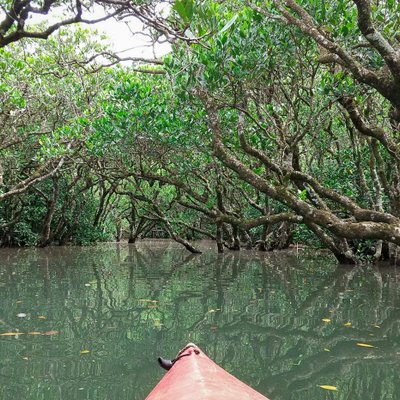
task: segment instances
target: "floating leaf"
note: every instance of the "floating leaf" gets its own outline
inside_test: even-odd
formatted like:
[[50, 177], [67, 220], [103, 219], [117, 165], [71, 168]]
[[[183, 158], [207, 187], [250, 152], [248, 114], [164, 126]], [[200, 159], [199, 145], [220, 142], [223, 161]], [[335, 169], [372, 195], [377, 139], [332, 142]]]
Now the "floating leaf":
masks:
[[81, 354], [87, 354], [91, 352], [90, 350], [84, 349], [85, 350], [81, 350], [80, 353]]
[[165, 324], [161, 323], [159, 319], [155, 319], [154, 322], [154, 326], [156, 327], [160, 327], [164, 325]]
[[360, 347], [370, 348], [374, 348], [376, 347], [370, 344], [364, 343], [357, 343], [356, 345]]
[[42, 315], [38, 317], [38, 318], [42, 320], [46, 319], [46, 317]]
[[24, 318], [28, 315], [25, 313], [20, 313], [16, 315], [18, 316], [16, 317], [23, 318]]
[[29, 360], [29, 358], [27, 357], [22, 357], [23, 360]]
[[89, 287], [92, 285], [89, 283], [85, 283], [84, 286]]
[[51, 330], [46, 332], [45, 332], [41, 335], [52, 336], [50, 335], [55, 335], [59, 333], [60, 332], [55, 330]]
[[210, 330], [215, 331], [219, 328], [216, 326], [212, 326], [211, 325]]
[[376, 328], [380, 329], [381, 327], [378, 325], [373, 325], [374, 328]]
[[376, 336], [372, 333], [367, 334], [370, 336]]
[[211, 309], [207, 311], [209, 312], [207, 313], [214, 313], [217, 311], [213, 309]]
[[327, 318], [323, 318], [322, 321], [326, 323], [330, 323], [331, 321], [331, 319]]
[[33, 331], [34, 332], [29, 332], [26, 334], [31, 335], [41, 335], [42, 333], [41, 332]]
[[349, 327], [347, 326], [352, 326], [352, 323], [351, 322], [348, 322], [344, 323], [344, 326]]
[[322, 349], [326, 352], [330, 352], [331, 350], [327, 348]]
[[319, 385], [319, 387], [325, 390], [336, 391], [338, 391], [338, 388], [336, 386], [326, 385]]
[[20, 304], [24, 302], [22, 300], [18, 300], [17, 299], [16, 304]]
[[0, 334], [0, 336], [17, 336], [25, 334], [21, 332], [8, 332]]

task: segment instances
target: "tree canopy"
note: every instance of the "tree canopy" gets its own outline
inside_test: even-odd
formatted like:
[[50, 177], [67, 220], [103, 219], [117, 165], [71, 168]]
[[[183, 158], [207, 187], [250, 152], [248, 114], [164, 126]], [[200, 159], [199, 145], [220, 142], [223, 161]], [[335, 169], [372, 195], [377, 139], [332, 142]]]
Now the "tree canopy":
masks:
[[[300, 1], [211, 1], [177, 0], [170, 3], [169, 15], [162, 17], [158, 11], [161, 2], [95, 2], [103, 7], [106, 18], [136, 16], [158, 37], [171, 41], [172, 52], [160, 60], [135, 59], [131, 67], [109, 66], [119, 60], [95, 35], [79, 24], [74, 28], [63, 26], [90, 21], [82, 16], [82, 9], [90, 15], [91, 5], [21, 2], [4, 3], [4, 18], [0, 24], [1, 99], [0, 184], [0, 229], [2, 245], [64, 243], [71, 241], [82, 243], [121, 237], [124, 231], [132, 243], [139, 237], [162, 235], [172, 237], [194, 253], [198, 250], [190, 239], [206, 237], [216, 241], [220, 252], [227, 248], [238, 250], [243, 245], [264, 250], [288, 247], [293, 241], [328, 248], [341, 263], [355, 263], [364, 260], [398, 259], [400, 240], [400, 155], [399, 151], [400, 91], [399, 6], [397, 2], [371, 2], [367, 0], [310, 2]], [[61, 7], [65, 17], [54, 29], [51, 21], [33, 29], [26, 24], [30, 13], [48, 14], [54, 7]]]

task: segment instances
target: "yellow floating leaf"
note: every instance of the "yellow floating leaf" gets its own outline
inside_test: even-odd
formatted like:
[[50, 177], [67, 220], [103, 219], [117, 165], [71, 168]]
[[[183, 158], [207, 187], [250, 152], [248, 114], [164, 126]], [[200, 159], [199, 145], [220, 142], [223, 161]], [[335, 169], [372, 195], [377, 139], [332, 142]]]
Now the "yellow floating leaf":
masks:
[[336, 386], [326, 385], [319, 385], [319, 387], [325, 390], [336, 391], [338, 391], [338, 388]]
[[217, 311], [213, 309], [211, 309], [207, 311], [209, 312], [207, 313], [214, 313]]
[[322, 321], [326, 323], [330, 323], [331, 321], [331, 319], [327, 318], [323, 318]]
[[27, 357], [22, 357], [23, 360], [29, 360], [29, 358]]
[[81, 349], [80, 354], [87, 354], [91, 352], [90, 350], [84, 349], [86, 350], [82, 350]]
[[38, 317], [38, 318], [42, 320], [46, 319], [46, 317], [42, 315]]
[[24, 302], [22, 300], [18, 300], [17, 299], [16, 304], [20, 304]]
[[376, 328], [380, 329], [381, 327], [378, 325], [373, 325], [374, 328]]
[[330, 352], [331, 350], [327, 348], [322, 349], [326, 352]]
[[352, 326], [352, 323], [351, 322], [347, 322], [343, 324], [345, 325], [343, 326], [348, 326], [346, 327], [351, 326]]
[[372, 333], [367, 334], [370, 336], [376, 336]]
[[26, 334], [31, 335], [41, 335], [42, 333], [41, 332], [33, 331], [34, 332], [29, 332]]
[[0, 336], [6, 336], [4, 337], [11, 336], [19, 336], [25, 334], [21, 332], [7, 332], [5, 333], [0, 334]]
[[376, 347], [370, 344], [364, 343], [357, 343], [356, 345], [360, 347], [373, 348], [374, 348]]

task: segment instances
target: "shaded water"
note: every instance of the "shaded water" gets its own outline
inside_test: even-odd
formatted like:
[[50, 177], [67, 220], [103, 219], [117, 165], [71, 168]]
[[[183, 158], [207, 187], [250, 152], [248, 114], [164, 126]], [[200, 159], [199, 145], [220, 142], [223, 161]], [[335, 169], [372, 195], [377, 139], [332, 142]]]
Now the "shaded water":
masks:
[[[399, 274], [395, 267], [378, 270], [373, 268], [350, 269], [338, 267], [326, 260], [292, 256], [283, 253], [270, 255], [251, 252], [229, 253], [219, 257], [212, 249], [194, 258], [171, 242], [144, 242], [137, 245], [105, 245], [92, 248], [58, 248], [21, 250], [0, 249], [0, 334], [11, 332], [26, 333], [18, 336], [0, 336], [0, 399], [93, 400], [142, 400], [163, 375], [155, 360], [160, 355], [171, 358], [189, 341], [197, 343], [206, 353], [223, 367], [273, 400], [322, 400], [326, 399], [371, 400], [400, 400], [400, 327]], [[338, 392], [323, 391], [319, 385], [337, 385]], [[376, 346], [372, 348], [356, 346], [360, 342]]]

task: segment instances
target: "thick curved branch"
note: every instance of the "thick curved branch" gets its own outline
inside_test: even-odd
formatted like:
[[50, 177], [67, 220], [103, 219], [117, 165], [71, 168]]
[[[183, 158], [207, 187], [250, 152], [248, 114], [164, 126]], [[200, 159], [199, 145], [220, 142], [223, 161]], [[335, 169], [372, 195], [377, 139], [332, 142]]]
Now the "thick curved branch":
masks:
[[363, 119], [354, 101], [351, 97], [348, 96], [344, 97], [344, 96], [339, 99], [339, 103], [346, 109], [355, 127], [361, 134], [377, 139], [396, 160], [400, 161], [399, 147], [387, 134], [383, 128], [370, 126]]
[[209, 116], [208, 121], [210, 129], [213, 133], [213, 145], [215, 155], [228, 167], [237, 173], [243, 180], [247, 182], [255, 188], [263, 192], [272, 198], [286, 205], [297, 214], [303, 217], [305, 223], [314, 223], [326, 229], [338, 237], [352, 239], [381, 239], [393, 243], [400, 244], [400, 224], [396, 218], [389, 215], [389, 220], [385, 222], [375, 222], [377, 216], [385, 217], [382, 213], [370, 211], [372, 218], [366, 221], [343, 220], [339, 218], [332, 212], [325, 210], [320, 210], [316, 209], [306, 202], [297, 197], [286, 187], [282, 185], [276, 186], [264, 179], [247, 167], [227, 150], [222, 141], [222, 135], [217, 111], [205, 92], [199, 94]]
[[[162, 75], [166, 73], [166, 71], [162, 69], [152, 69], [148, 67], [151, 65], [159, 65], [161, 66], [165, 63], [159, 59], [148, 59], [140, 57], [121, 57], [114, 53], [108, 51], [104, 51], [94, 55], [86, 60], [79, 61], [75, 60], [67, 64], [72, 64], [77, 65], [83, 68], [86, 72], [94, 73], [100, 71], [101, 69], [113, 66], [122, 62], [131, 62], [135, 67], [130, 69], [132, 71], [156, 75]], [[87, 65], [99, 58], [104, 58], [109, 62], [94, 65], [88, 68], [84, 67]]]
[[[112, 18], [122, 13], [125, 9], [124, 7], [116, 9], [115, 11], [103, 17], [91, 20], [82, 18], [82, 6], [81, 1], [77, 0], [76, 5], [76, 11], [74, 16], [51, 25], [41, 31], [33, 31], [25, 30], [25, 21], [29, 16], [30, 13], [48, 14], [52, 5], [56, 1], [47, 1], [41, 9], [35, 9], [30, 7], [30, 1], [21, 1], [17, 0], [13, 2], [11, 9], [6, 12], [6, 17], [0, 24], [0, 48], [4, 47], [12, 43], [24, 38], [47, 39], [49, 36], [62, 27], [77, 23], [90, 24], [95, 24]], [[10, 33], [8, 33], [16, 23], [17, 26], [15, 30]]]
[[358, 25], [364, 37], [366, 38], [373, 48], [377, 50], [385, 61], [391, 72], [395, 80], [398, 82], [400, 81], [400, 52], [393, 47], [383, 36], [381, 33], [376, 30], [371, 17], [371, 6], [369, 0], [354, 0], [358, 11]]
[[254, 228], [258, 226], [268, 225], [272, 225], [284, 222], [300, 223], [304, 222], [303, 217], [292, 213], [283, 213], [272, 215], [262, 216], [248, 220], [243, 220], [226, 214], [218, 213], [217, 221], [225, 222], [234, 225], [238, 226], [244, 230], [248, 230]]
[[60, 170], [63, 165], [65, 161], [65, 157], [62, 157], [54, 168], [50, 172], [46, 172], [47, 168], [54, 162], [54, 160], [50, 160], [44, 164], [39, 167], [33, 174], [6, 192], [0, 194], [0, 201], [4, 200], [14, 195], [23, 193], [27, 190], [33, 185], [53, 176]]
[[[310, 37], [322, 48], [328, 52], [328, 57], [325, 56], [321, 62], [326, 62], [339, 64], [350, 71], [355, 79], [374, 88], [391, 102], [397, 106], [400, 104], [400, 100], [398, 94], [398, 90], [394, 90], [393, 86], [394, 82], [387, 75], [384, 70], [376, 71], [367, 68], [358, 61], [353, 55], [331, 39], [327, 33], [317, 25], [307, 11], [294, 0], [285, 0], [285, 5], [280, 1], [274, 0], [274, 4], [284, 18], [286, 24], [295, 26], [301, 30], [304, 34]], [[270, 13], [259, 7], [252, 6], [253, 9], [270, 18]]]

